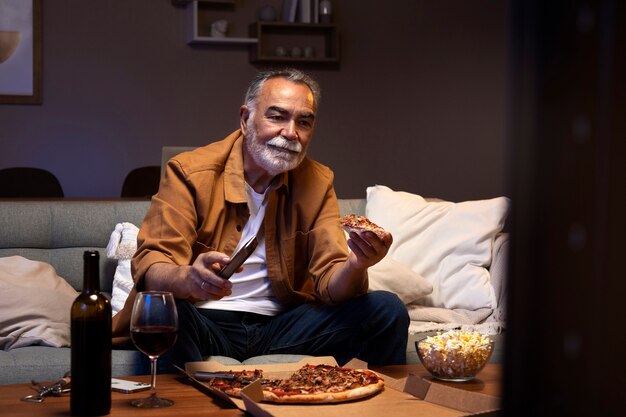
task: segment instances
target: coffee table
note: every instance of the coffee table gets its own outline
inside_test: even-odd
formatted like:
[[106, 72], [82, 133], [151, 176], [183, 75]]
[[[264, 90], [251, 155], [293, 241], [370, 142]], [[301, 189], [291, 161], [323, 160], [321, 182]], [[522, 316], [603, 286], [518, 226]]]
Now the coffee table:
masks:
[[[112, 407], [110, 417], [165, 416], [188, 417], [194, 416], [213, 417], [245, 417], [246, 413], [222, 401], [204, 393], [194, 386], [189, 384], [186, 378], [178, 375], [158, 375], [157, 380], [157, 386], [159, 394], [175, 401], [175, 405], [169, 408], [145, 410], [136, 408], [130, 405], [131, 400], [147, 396], [149, 391], [140, 392], [134, 394], [112, 393]], [[9, 384], [0, 386], [0, 409], [2, 415], [9, 415], [13, 417], [50, 416], [69, 416], [69, 396], [57, 397], [47, 397], [43, 403], [28, 403], [20, 401], [21, 397], [35, 392], [30, 388], [29, 384]], [[457, 388], [485, 393], [499, 397], [500, 389], [501, 365], [489, 364], [485, 368], [474, 381], [459, 383], [446, 383]], [[421, 376], [428, 377], [428, 372], [420, 365], [399, 365], [372, 368], [394, 378], [406, 377], [410, 373]], [[135, 376], [123, 378], [130, 380], [144, 382], [150, 382], [150, 376]]]

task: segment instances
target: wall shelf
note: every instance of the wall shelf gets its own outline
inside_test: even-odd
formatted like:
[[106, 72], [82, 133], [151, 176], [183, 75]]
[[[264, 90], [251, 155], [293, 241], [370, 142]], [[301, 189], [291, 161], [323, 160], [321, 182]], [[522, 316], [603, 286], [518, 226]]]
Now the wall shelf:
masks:
[[[251, 49], [251, 62], [275, 62], [294, 63], [299, 62], [322, 63], [339, 63], [339, 34], [335, 25], [325, 24], [299, 23], [271, 22], [257, 22], [250, 25], [250, 36], [258, 39], [256, 47]], [[315, 54], [309, 57], [304, 56], [304, 50], [308, 47], [313, 48]], [[291, 51], [297, 47], [300, 51], [300, 56], [290, 56]], [[281, 56], [276, 52], [279, 47], [285, 48], [286, 55]]]
[[[256, 5], [244, 4], [241, 11], [235, 10], [235, 0], [171, 0], [174, 5], [186, 7], [187, 17], [187, 43], [191, 45], [238, 46], [250, 47], [250, 63], [280, 63], [295, 65], [299, 63], [324, 64], [338, 64], [340, 60], [339, 45], [339, 33], [337, 27], [333, 24], [272, 22], [249, 22], [256, 19]], [[211, 23], [222, 19], [228, 22], [227, 36], [223, 37], [211, 36]], [[314, 52], [306, 55], [305, 50]]]
[[219, 4], [234, 4], [236, 0], [171, 0], [173, 5], [178, 6], [185, 6], [193, 2], [201, 2]]
[[258, 43], [258, 39], [254, 38], [227, 37], [220, 38], [220, 37], [201, 36], [197, 36], [192, 39], [188, 40], [188, 44], [203, 44], [226, 45], [249, 45]]
[[192, 1], [187, 4], [187, 41], [189, 44], [228, 45], [248, 45], [256, 43], [258, 39], [241, 36], [232, 36], [218, 37], [210, 36], [211, 28], [211, 22], [234, 14], [234, 0], [226, 0], [224, 1], [207, 1], [203, 2], [197, 1]]
[[224, 1], [192, 1], [187, 3], [187, 43], [195, 45], [201, 44], [214, 45], [249, 45], [257, 42], [257, 38], [250, 38], [243, 36], [225, 36], [223, 37], [211, 36], [211, 23], [216, 20], [220, 19], [224, 19], [234, 14], [234, 1], [230, 0]]

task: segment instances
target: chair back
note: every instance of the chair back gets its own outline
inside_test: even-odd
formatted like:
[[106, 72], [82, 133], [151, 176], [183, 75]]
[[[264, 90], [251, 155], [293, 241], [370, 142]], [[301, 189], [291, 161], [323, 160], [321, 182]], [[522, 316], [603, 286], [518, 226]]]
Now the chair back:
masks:
[[122, 186], [121, 197], [150, 198], [157, 193], [159, 185], [161, 169], [160, 166], [145, 166], [131, 170], [127, 175]]
[[61, 184], [54, 174], [44, 169], [31, 167], [13, 167], [9, 168], [0, 169], [0, 198], [64, 198], [64, 193]]

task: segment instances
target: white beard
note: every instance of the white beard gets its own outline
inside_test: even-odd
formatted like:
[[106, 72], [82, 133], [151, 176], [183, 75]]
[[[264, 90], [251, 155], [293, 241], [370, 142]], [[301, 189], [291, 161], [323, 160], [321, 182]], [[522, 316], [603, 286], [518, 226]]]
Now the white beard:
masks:
[[248, 127], [249, 134], [244, 141], [244, 145], [247, 151], [256, 164], [273, 176], [296, 168], [305, 157], [305, 153], [300, 142], [288, 140], [282, 136], [277, 136], [265, 143], [260, 143], [257, 138], [256, 130], [251, 127], [249, 122]]

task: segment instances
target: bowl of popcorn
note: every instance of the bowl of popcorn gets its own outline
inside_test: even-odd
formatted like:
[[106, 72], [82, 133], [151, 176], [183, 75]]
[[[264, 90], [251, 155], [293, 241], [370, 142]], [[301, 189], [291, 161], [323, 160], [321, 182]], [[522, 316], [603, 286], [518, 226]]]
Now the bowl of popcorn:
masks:
[[418, 357], [425, 368], [430, 372], [432, 376], [440, 380], [461, 382], [473, 379], [483, 368], [487, 363], [494, 349], [494, 343], [489, 337], [474, 331], [451, 330], [446, 332], [424, 338], [415, 342]]

